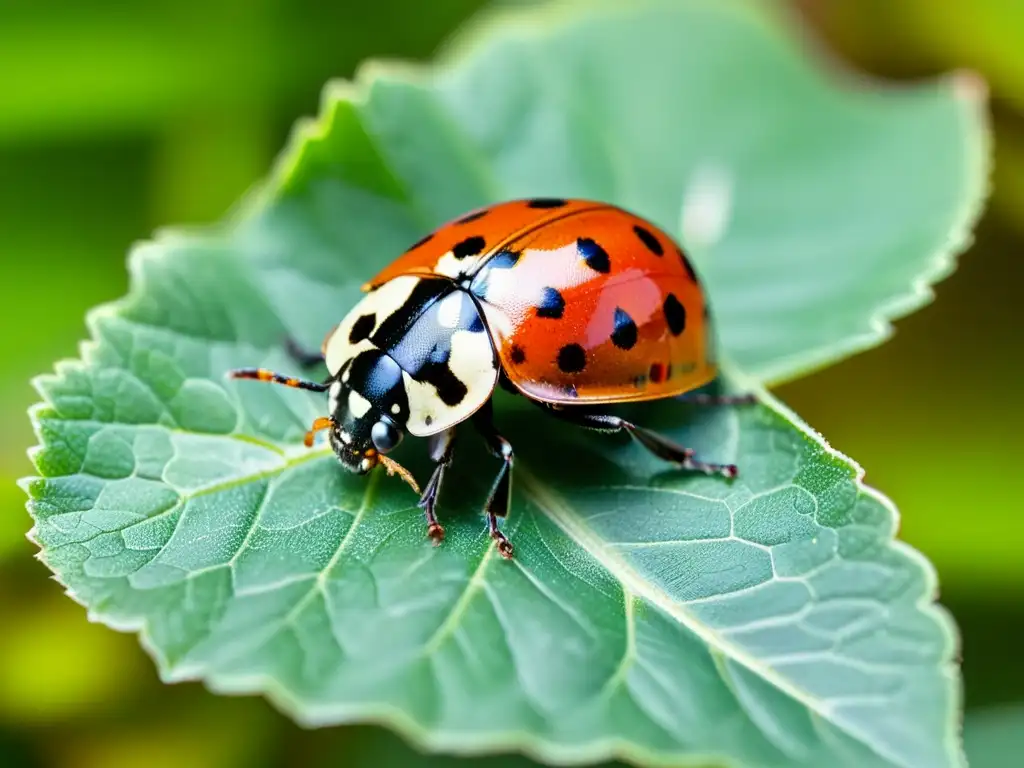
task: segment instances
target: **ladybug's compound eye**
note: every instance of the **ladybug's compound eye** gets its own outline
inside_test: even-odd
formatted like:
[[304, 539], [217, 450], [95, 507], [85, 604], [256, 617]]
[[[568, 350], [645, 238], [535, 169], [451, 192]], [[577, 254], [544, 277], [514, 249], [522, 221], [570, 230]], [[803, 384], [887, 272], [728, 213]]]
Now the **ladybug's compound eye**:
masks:
[[398, 445], [401, 441], [403, 434], [391, 421], [382, 420], [375, 423], [371, 430], [371, 439], [376, 449], [382, 454], [387, 453]]

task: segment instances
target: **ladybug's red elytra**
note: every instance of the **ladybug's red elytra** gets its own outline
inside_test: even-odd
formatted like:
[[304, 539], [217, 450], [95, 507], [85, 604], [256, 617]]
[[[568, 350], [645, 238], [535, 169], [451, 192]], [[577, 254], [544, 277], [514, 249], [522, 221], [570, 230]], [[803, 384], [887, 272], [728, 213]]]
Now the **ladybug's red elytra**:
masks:
[[[380, 463], [420, 491], [410, 473], [386, 456], [406, 434], [427, 438], [435, 469], [420, 499], [431, 540], [440, 544], [445, 532], [434, 512], [445, 471], [452, 461], [456, 426], [470, 419], [502, 464], [484, 508], [490, 533], [503, 557], [512, 557], [512, 546], [497, 525], [509, 510], [513, 449], [493, 425], [491, 397], [499, 382], [561, 420], [603, 432], [625, 431], [655, 455], [682, 468], [736, 477], [736, 466], [698, 462], [693, 452], [650, 430], [603, 411], [601, 405], [679, 396], [711, 381], [717, 373], [706, 297], [687, 257], [675, 241], [651, 223], [610, 204], [590, 201], [539, 198], [506, 202], [473, 211], [428, 234], [362, 287], [366, 295], [325, 339], [320, 354], [306, 354], [291, 345], [292, 356], [305, 365], [325, 363], [330, 376], [321, 384], [258, 369], [231, 370], [230, 377], [268, 381], [328, 394], [330, 417], [317, 419], [305, 441], [311, 446], [315, 431], [328, 430], [330, 444], [345, 468], [362, 475]], [[748, 402], [749, 398], [704, 398], [700, 402]]]

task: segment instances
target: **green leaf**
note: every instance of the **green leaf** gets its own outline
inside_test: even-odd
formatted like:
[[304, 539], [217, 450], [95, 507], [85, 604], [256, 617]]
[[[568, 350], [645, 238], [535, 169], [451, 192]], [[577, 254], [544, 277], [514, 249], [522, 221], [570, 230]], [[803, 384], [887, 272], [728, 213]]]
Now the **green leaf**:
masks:
[[[979, 103], [958, 79], [893, 92], [839, 87], [801, 56], [775, 19], [753, 6], [692, 0], [609, 7], [576, 3], [485, 25], [472, 47], [436, 69], [367, 68], [355, 84], [328, 87], [321, 119], [303, 124], [268, 185], [217, 232], [166, 232], [133, 252], [131, 295], [91, 314], [92, 343], [37, 384], [45, 401], [32, 412], [41, 445], [33, 455], [40, 477], [25, 481], [44, 559], [96, 620], [140, 633], [167, 681], [201, 678], [218, 692], [262, 692], [304, 724], [381, 720], [427, 749], [464, 753], [520, 749], [543, 760], [580, 762], [617, 756], [645, 764], [936, 766], [961, 764], [955, 726], [960, 695], [952, 623], [932, 602], [935, 575], [922, 557], [893, 541], [897, 515], [889, 502], [859, 483], [860, 471], [761, 389], [760, 380], [792, 376], [881, 339], [884, 318], [921, 302], [923, 280], [944, 272], [980, 198], [984, 130]], [[702, 411], [676, 403], [635, 408], [636, 417], [712, 459], [739, 463], [737, 481], [683, 475], [615, 437], [586, 437], [500, 395], [498, 424], [517, 449], [513, 508], [504, 526], [517, 548], [512, 563], [496, 557], [477, 514], [496, 466], [478, 443], [464, 442], [441, 503], [448, 540], [432, 548], [410, 489], [378, 472], [364, 479], [343, 473], [326, 449], [303, 449], [301, 434], [325, 403], [301, 392], [222, 378], [229, 367], [258, 365], [294, 371], [280, 344], [285, 333], [313, 346], [354, 301], [361, 281], [440, 221], [490, 200], [533, 194], [599, 197], [630, 207], [686, 237], [706, 273], [730, 365], [726, 386], [760, 392], [760, 406]], [[421, 447], [405, 444], [398, 458], [424, 480], [430, 470]]]
[[1019, 764], [1021, 754], [1024, 749], [1024, 705], [1018, 704], [969, 711], [964, 728], [964, 738], [966, 751], [972, 768], [1012, 768]]

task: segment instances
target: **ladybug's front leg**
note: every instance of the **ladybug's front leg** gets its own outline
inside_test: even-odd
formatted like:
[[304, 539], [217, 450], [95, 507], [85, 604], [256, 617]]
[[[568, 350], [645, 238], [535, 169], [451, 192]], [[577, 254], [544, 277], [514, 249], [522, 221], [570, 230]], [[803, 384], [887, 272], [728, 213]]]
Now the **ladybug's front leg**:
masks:
[[497, 432], [493, 424], [493, 406], [489, 400], [473, 417], [474, 423], [492, 454], [503, 460], [503, 464], [495, 481], [485, 505], [485, 513], [487, 517], [489, 535], [494, 540], [500, 555], [507, 559], [511, 559], [513, 555], [513, 547], [505, 535], [499, 530], [497, 517], [507, 517], [510, 504], [511, 473], [514, 455], [511, 444]]
[[454, 452], [455, 436], [454, 428], [430, 437], [429, 451], [431, 459], [436, 463], [435, 468], [418, 504], [424, 511], [427, 524], [427, 533], [436, 546], [443, 541], [445, 534], [444, 528], [439, 524], [435, 515], [434, 509], [446, 469], [451, 464]]

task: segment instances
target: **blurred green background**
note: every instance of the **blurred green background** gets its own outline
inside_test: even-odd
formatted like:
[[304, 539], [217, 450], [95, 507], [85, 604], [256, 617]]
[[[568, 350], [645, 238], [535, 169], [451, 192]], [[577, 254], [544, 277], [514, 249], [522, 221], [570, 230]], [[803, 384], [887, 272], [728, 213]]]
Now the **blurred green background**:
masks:
[[[161, 225], [215, 221], [268, 167], [297, 117], [315, 113], [324, 80], [348, 74], [367, 55], [426, 59], [451, 30], [482, 3], [478, 0], [376, 0], [372, 3], [335, 2], [331, 11], [311, 0], [161, 0], [129, 5], [107, 0], [0, 0], [0, 299], [5, 309], [0, 385], [0, 505], [0, 765], [97, 766], [409, 765], [406, 749], [370, 727], [303, 733], [259, 699], [218, 698], [196, 685], [162, 686], [136, 639], [87, 623], [83, 609], [63, 595], [24, 537], [29, 521], [15, 479], [31, 472], [24, 450], [34, 441], [24, 410], [37, 399], [27, 380], [77, 351], [86, 309], [124, 294], [126, 247]], [[1016, 483], [1024, 444], [1024, 368], [1016, 355], [1021, 352], [1024, 220], [1024, 4], [1013, 0], [794, 0], [788, 5], [815, 29], [819, 46], [871, 73], [905, 79], [965, 66], [978, 70], [991, 84], [996, 142], [994, 194], [976, 241], [954, 276], [937, 287], [937, 302], [898, 324], [896, 337], [884, 346], [779, 390], [779, 395], [835, 445], [868, 468], [868, 481], [894, 499], [902, 511], [901, 537], [927, 554], [939, 570], [943, 600], [961, 624], [967, 704], [971, 713], [1024, 700], [1024, 656], [1017, 650], [1024, 631], [1024, 511]], [[1024, 749], [1024, 709], [1019, 709], [1017, 744]]]

